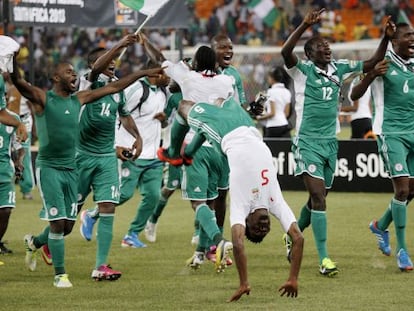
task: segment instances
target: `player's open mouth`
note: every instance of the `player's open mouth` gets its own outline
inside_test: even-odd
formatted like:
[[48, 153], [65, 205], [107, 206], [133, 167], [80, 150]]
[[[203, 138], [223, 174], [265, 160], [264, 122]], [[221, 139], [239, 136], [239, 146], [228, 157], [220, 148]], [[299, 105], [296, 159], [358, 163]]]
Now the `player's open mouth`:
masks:
[[410, 55], [414, 55], [414, 44], [411, 44], [410, 46], [409, 44], [408, 51]]
[[77, 79], [75, 79], [71, 81], [70, 84], [71, 88], [76, 88], [76, 83]]
[[232, 58], [232, 55], [224, 55], [223, 57], [223, 61], [226, 63], [230, 63]]

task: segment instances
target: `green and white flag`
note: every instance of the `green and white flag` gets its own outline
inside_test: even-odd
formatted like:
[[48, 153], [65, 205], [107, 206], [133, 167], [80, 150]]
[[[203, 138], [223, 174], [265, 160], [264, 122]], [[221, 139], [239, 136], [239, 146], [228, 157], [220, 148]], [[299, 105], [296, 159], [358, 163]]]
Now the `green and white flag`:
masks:
[[121, 3], [130, 8], [148, 16], [154, 16], [161, 7], [169, 1], [170, 0], [119, 0]]
[[263, 23], [269, 27], [272, 27], [274, 24], [279, 15], [279, 12], [275, 6], [275, 4], [273, 0], [251, 0], [248, 5], [248, 8], [252, 11], [263, 20]]

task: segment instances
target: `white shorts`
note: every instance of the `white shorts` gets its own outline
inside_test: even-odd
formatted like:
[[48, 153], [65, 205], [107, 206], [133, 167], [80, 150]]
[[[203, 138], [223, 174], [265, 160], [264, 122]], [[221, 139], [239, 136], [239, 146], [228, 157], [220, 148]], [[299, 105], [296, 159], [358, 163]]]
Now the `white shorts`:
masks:
[[265, 208], [280, 221], [282, 228], [286, 233], [289, 230], [290, 226], [296, 219], [292, 211], [284, 199], [277, 178], [277, 173], [273, 162], [273, 158], [269, 149], [265, 143], [256, 137], [250, 137], [243, 136], [243, 139], [237, 141], [226, 148], [230, 169], [230, 177], [229, 181], [230, 189], [230, 225], [240, 224], [245, 226], [245, 219], [250, 213], [259, 208]]

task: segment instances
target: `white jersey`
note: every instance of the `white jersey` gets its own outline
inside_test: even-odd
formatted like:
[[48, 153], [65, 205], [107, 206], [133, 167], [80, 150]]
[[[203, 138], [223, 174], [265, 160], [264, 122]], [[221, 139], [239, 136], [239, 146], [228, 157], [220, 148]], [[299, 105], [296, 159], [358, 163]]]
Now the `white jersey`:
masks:
[[275, 106], [275, 112], [274, 116], [266, 120], [265, 125], [267, 127], [278, 127], [287, 125], [288, 121], [285, 114], [285, 107], [291, 103], [291, 92], [285, 87], [283, 83], [275, 83], [268, 89], [267, 94], [269, 97], [265, 105], [265, 109], [270, 111], [270, 106], [272, 101]]
[[223, 151], [227, 156], [230, 169], [229, 181], [230, 187], [230, 225], [240, 224], [245, 226], [246, 217], [257, 209], [262, 208], [266, 208], [274, 216], [279, 220], [283, 230], [287, 232], [292, 223], [297, 221], [295, 216], [283, 197], [277, 177], [277, 172], [274, 166], [271, 153], [267, 145], [263, 142], [260, 134], [256, 128], [250, 127], [239, 127], [223, 137], [222, 146]]
[[181, 89], [183, 97], [183, 99], [193, 101], [197, 103], [200, 102], [213, 103], [218, 98], [226, 99], [234, 94], [233, 83], [235, 82], [233, 77], [221, 74], [215, 75], [210, 75], [192, 70], [183, 62], [175, 63], [168, 61], [164, 61], [162, 65], [163, 67], [168, 66], [165, 70], [166, 74], [172, 79], [177, 82]]
[[[371, 86], [369, 86], [366, 91], [361, 98], [358, 99], [358, 108], [355, 112], [351, 114], [351, 121], [353, 121], [359, 119], [368, 118], [372, 119], [371, 107], [370, 109], [371, 97]], [[351, 92], [353, 87], [360, 82], [360, 78], [358, 77], [351, 82], [349, 90], [349, 95]], [[352, 102], [351, 98], [350, 101]]]
[[[182, 61], [175, 63], [167, 60], [163, 62], [162, 67], [168, 67], [164, 70], [166, 74], [180, 86], [184, 101], [185, 100], [190, 100], [196, 102], [194, 103], [203, 102], [212, 104], [219, 98], [227, 99], [229, 97], [234, 95], [234, 91], [233, 84], [235, 83], [234, 77], [222, 74], [214, 74], [208, 75], [203, 72], [197, 72], [191, 69]], [[191, 129], [185, 137], [185, 142], [188, 143], [192, 140], [194, 133]], [[203, 146], [211, 146], [208, 142], [204, 142]]]
[[[154, 118], [155, 114], [163, 111], [167, 101], [166, 96], [162, 90], [153, 86], [149, 86], [149, 95], [146, 101], [142, 104], [141, 109], [136, 109], [130, 113], [140, 133], [143, 142], [142, 149], [139, 159], [156, 159], [157, 155], [156, 152], [160, 145], [162, 128], [161, 130], [161, 122]], [[126, 103], [126, 108], [130, 111], [135, 107], [140, 100], [143, 94], [143, 88], [139, 79], [124, 90]], [[115, 145], [130, 148], [135, 141], [135, 139], [122, 125], [115, 131]]]

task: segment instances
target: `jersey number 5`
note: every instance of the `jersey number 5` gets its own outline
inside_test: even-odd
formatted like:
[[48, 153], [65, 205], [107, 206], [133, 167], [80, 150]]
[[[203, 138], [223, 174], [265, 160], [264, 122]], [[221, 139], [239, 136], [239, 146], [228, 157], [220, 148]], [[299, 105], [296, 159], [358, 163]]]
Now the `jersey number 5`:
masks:
[[262, 183], [261, 185], [264, 186], [268, 184], [269, 182], [269, 178], [266, 176], [269, 170], [267, 169], [265, 169], [261, 171]]

